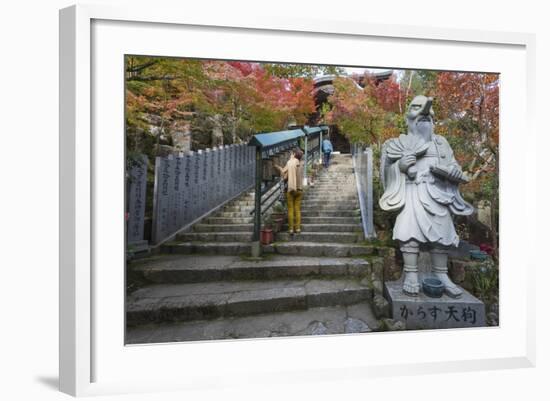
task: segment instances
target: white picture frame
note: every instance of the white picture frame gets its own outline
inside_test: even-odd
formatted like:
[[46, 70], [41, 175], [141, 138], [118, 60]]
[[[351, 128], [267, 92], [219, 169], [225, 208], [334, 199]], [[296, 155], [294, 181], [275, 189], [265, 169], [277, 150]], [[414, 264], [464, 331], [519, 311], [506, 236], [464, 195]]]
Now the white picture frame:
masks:
[[[101, 5], [77, 5], [60, 11], [60, 390], [74, 396], [180, 389], [203, 389], [228, 383], [245, 385], [247, 380], [271, 383], [290, 383], [299, 375], [300, 380], [320, 380], [405, 374], [413, 368], [417, 373], [448, 372], [535, 366], [534, 314], [534, 251], [520, 258], [513, 248], [531, 250], [534, 245], [515, 233], [523, 221], [525, 229], [535, 232], [536, 211], [524, 189], [534, 185], [535, 158], [519, 144], [535, 137], [533, 126], [534, 94], [534, 34], [478, 31], [287, 18], [230, 18], [185, 14], [173, 10], [135, 7], [117, 8]], [[122, 183], [115, 172], [110, 179], [105, 171], [118, 171], [122, 165], [123, 130], [115, 130], [112, 138], [97, 133], [123, 126], [123, 86], [117, 87], [123, 77], [119, 56], [126, 53], [175, 56], [223, 58], [267, 61], [330, 62], [312, 53], [299, 60], [297, 49], [300, 43], [318, 47], [320, 38], [337, 53], [334, 42], [338, 41], [343, 65], [477, 70], [502, 73], [501, 112], [509, 112], [501, 118], [502, 159], [501, 164], [501, 242], [501, 327], [495, 328], [294, 338], [204, 342], [126, 347], [116, 333], [123, 331], [123, 287], [119, 286], [123, 271], [122, 231], [110, 230], [109, 220], [122, 227], [118, 194], [111, 209], [100, 195]], [[369, 347], [381, 348], [396, 336], [401, 344], [410, 339], [421, 345], [407, 353], [398, 345], [393, 347], [394, 356], [368, 351]], [[398, 52], [383, 51], [371, 53], [388, 62], [360, 62], [365, 56], [351, 53], [351, 49], [395, 48]], [[202, 40], [199, 47], [176, 46], [173, 35], [194, 35]], [[242, 41], [242, 45], [212, 50], [219, 35], [231, 36], [233, 41]], [[423, 63], [406, 52], [423, 45], [429, 55]], [[455, 350], [444, 349], [436, 355], [421, 344], [454, 344]], [[287, 367], [283, 356], [301, 356]], [[259, 46], [250, 44], [260, 38], [273, 46]], [[526, 132], [520, 139], [506, 134], [513, 131]], [[396, 57], [407, 53], [407, 66]], [[521, 266], [522, 270], [511, 275], [511, 266]], [[215, 356], [219, 358], [214, 366], [201, 360], [212, 361]], [[171, 39], [155, 48], [162, 37]], [[354, 355], [354, 359], [341, 357], [342, 353]], [[462, 53], [472, 59], [457, 60]], [[142, 372], [131, 369], [141, 363]], [[140, 32], [148, 31], [139, 44]], [[283, 53], [280, 43], [289, 43]], [[101, 245], [110, 240], [109, 250]], [[187, 357], [182, 367], [182, 351]], [[521, 183], [512, 189], [511, 182]], [[502, 68], [486, 68], [500, 64]]]

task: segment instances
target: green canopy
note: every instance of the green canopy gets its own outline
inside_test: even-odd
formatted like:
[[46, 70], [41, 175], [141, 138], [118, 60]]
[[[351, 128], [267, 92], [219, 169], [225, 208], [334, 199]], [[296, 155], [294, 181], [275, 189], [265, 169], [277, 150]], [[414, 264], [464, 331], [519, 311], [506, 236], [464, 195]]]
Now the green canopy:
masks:
[[295, 129], [291, 130], [288, 130], [276, 132], [266, 133], [257, 134], [252, 137], [248, 144], [249, 146], [253, 146], [261, 148], [261, 150], [268, 150], [273, 147], [298, 140], [298, 138], [305, 136], [305, 132], [300, 129]]
[[313, 127], [305, 126], [301, 128], [268, 133], [262, 133], [254, 135], [249, 141], [248, 145], [258, 147], [263, 151], [268, 150], [274, 147], [296, 141], [300, 138], [306, 136], [310, 136], [318, 134], [323, 131], [328, 131], [328, 126]]

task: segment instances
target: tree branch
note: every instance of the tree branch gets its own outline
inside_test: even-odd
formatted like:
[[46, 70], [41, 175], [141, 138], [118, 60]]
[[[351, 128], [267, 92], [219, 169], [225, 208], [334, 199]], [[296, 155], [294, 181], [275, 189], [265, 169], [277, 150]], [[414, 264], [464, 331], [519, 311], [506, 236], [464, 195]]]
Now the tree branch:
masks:
[[157, 63], [158, 60], [153, 60], [153, 61], [140, 65], [132, 67], [128, 67], [126, 70], [126, 72], [133, 73], [139, 72], [146, 68], [147, 68]]
[[145, 82], [156, 81], [160, 81], [165, 80], [163, 81], [173, 80], [177, 78], [170, 76], [152, 76], [146, 77], [135, 76], [127, 78], [127, 81], [138, 81]]

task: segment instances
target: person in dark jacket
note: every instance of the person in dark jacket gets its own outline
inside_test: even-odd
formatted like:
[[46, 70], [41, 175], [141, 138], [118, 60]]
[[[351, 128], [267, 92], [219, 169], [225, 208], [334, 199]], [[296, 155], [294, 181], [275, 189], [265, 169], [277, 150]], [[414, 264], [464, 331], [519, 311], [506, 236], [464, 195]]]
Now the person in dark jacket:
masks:
[[328, 168], [330, 162], [330, 158], [331, 154], [333, 151], [333, 147], [331, 142], [327, 136], [322, 142], [323, 162], [324, 168]]

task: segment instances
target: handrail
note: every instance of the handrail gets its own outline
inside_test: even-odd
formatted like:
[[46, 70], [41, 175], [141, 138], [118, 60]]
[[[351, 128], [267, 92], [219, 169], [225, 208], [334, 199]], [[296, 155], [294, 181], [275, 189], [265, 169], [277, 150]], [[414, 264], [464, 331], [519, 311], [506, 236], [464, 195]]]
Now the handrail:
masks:
[[[282, 188], [281, 190], [283, 180], [281, 179], [263, 191], [262, 192], [262, 198], [260, 203], [262, 206], [276, 194], [282, 191]], [[278, 199], [276, 199], [270, 203], [261, 213], [263, 215], [271, 206]], [[254, 209], [248, 214], [253, 215], [255, 214], [255, 209]], [[265, 196], [264, 195], [268, 194], [268, 196], [263, 197]]]
[[[282, 191], [283, 180], [281, 179], [280, 179], [277, 184], [276, 184], [272, 187], [278, 187], [273, 190], [269, 196], [262, 201], [262, 205], [272, 198], [274, 194], [280, 194]], [[264, 208], [264, 210], [260, 212], [262, 215], [271, 208], [271, 207], [278, 199], [278, 197], [275, 197], [268, 206]]]

